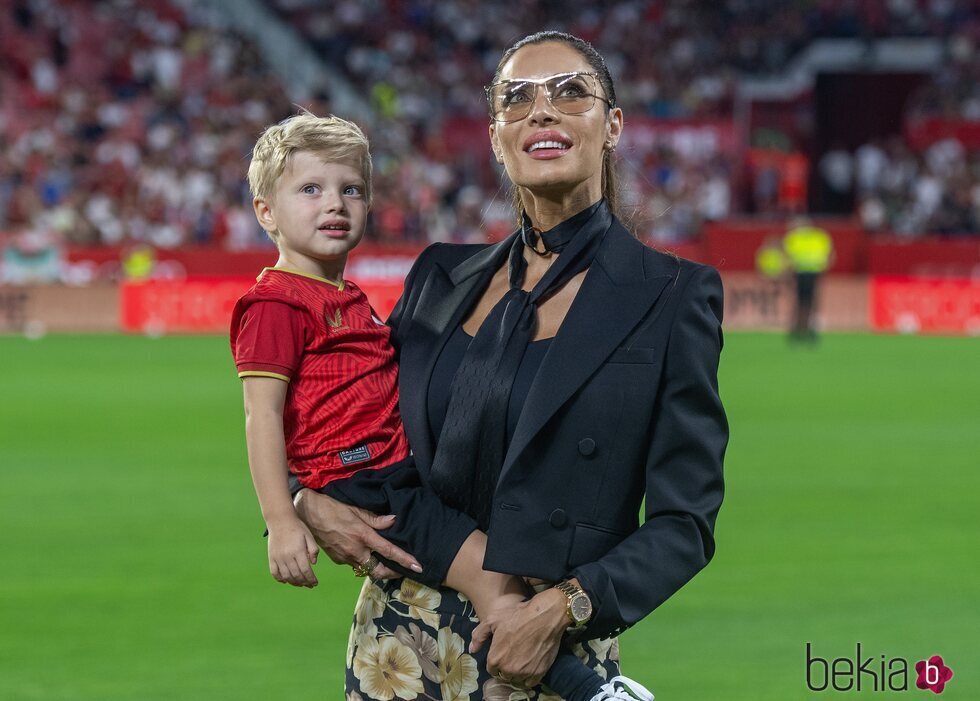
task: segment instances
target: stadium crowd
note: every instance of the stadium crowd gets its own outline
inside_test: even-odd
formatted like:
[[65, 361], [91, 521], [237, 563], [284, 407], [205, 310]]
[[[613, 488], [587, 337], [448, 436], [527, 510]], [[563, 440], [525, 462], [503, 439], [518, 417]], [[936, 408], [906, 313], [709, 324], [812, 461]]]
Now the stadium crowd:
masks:
[[856, 211], [864, 228], [871, 232], [889, 231], [904, 237], [914, 237], [928, 232], [952, 236], [973, 235], [980, 230], [980, 153], [969, 154], [960, 142], [951, 138], [938, 140], [921, 153], [915, 153], [897, 136], [884, 142], [875, 140], [862, 145], [853, 152], [838, 148], [828, 151], [821, 160], [819, 166], [820, 174], [833, 198], [845, 203], [856, 202]]
[[[816, 37], [934, 36], [949, 39], [953, 69], [935, 77], [910, 106], [910, 119], [932, 114], [980, 120], [977, 43], [980, 22], [970, 0], [819, 0], [793, 3], [735, 0], [715, 3], [638, 0], [609, 8], [584, 0], [513, 3], [504, 13], [497, 4], [470, 1], [270, 0], [272, 7], [304, 33], [313, 47], [369, 99], [377, 118], [368, 128], [375, 160], [377, 196], [371, 232], [375, 241], [483, 240], [504, 235], [514, 224], [507, 188], [484, 148], [459, 152], [449, 136], [458, 122], [477, 124], [474, 140], [484, 141], [486, 110], [481, 94], [501, 50], [528, 27], [560, 27], [594, 41], [603, 51], [618, 82], [618, 99], [630, 118], [675, 119], [695, 124], [730, 118], [737, 75], [778, 71], [798, 49]], [[296, 111], [279, 78], [270, 72], [257, 48], [237, 34], [203, 25], [173, 4], [146, 0], [0, 0], [0, 232], [22, 232], [85, 245], [145, 242], [161, 248], [211, 242], [234, 249], [267, 244], [252, 218], [244, 175], [250, 145], [263, 126]], [[978, 231], [980, 183], [977, 155], [943, 142], [918, 155], [896, 140], [837, 155], [837, 174], [867, 228], [904, 233]], [[735, 184], [741, 167], [731, 147], [690, 148], [668, 139], [621, 149], [622, 173], [638, 234], [663, 243], [695, 237], [704, 223], [741, 210]], [[319, 114], [331, 111], [328, 84], [303, 104]], [[879, 175], [869, 184], [869, 163]]]
[[238, 36], [188, 24], [182, 12], [168, 3], [133, 0], [81, 3], [68, 0], [21, 0], [0, 3], [0, 62], [5, 66], [0, 78], [0, 231], [30, 229], [54, 233], [75, 244], [115, 244], [127, 241], [141, 241], [165, 248], [222, 238], [233, 246], [252, 246], [257, 239], [250, 213], [244, 210], [248, 192], [243, 179], [247, 153], [256, 133], [266, 124], [292, 109], [278, 78], [268, 72], [255, 48]]
[[527, 0], [500, 5], [462, 0], [441, 3], [434, 0], [340, 0], [332, 4], [311, 0], [272, 0], [272, 4], [300, 30], [323, 56], [346, 72], [355, 85], [364, 85], [382, 116], [396, 116], [423, 129], [438, 128], [444, 119], [463, 115], [482, 117], [486, 111], [477, 88], [485, 84], [500, 50], [524, 33], [523, 27], [561, 27], [602, 47], [611, 71], [619, 80], [618, 100], [627, 113], [669, 118], [730, 115], [736, 73], [765, 74], [783, 70], [790, 57], [817, 38], [866, 38], [904, 36], [956, 37], [962, 46], [978, 28], [975, 4], [972, 0], [819, 0], [786, 3], [769, 0], [726, 0], [722, 2], [635, 0], [607, 5], [590, 0], [564, 0], [558, 3]]

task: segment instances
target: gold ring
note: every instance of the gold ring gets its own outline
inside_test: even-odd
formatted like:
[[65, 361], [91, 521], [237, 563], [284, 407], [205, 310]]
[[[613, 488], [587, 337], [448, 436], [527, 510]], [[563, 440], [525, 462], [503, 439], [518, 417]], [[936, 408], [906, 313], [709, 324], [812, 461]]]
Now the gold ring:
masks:
[[369, 576], [380, 563], [374, 554], [371, 554], [364, 562], [353, 566], [352, 568], [356, 577], [362, 577]]

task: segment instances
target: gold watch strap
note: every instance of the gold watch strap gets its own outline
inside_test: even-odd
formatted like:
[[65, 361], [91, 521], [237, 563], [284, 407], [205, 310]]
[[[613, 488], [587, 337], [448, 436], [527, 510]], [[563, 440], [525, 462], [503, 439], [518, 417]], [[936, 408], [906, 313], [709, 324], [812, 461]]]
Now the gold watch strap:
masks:
[[572, 599], [578, 595], [585, 595], [584, 590], [574, 585], [569, 580], [563, 580], [555, 584], [555, 588], [564, 594], [567, 598], [566, 614], [570, 622], [570, 629], [578, 628], [584, 625], [584, 621], [577, 621], [572, 613]]
[[554, 585], [558, 589], [570, 599], [580, 593], [584, 593], [584, 590], [571, 584], [571, 582], [567, 580], [563, 580]]

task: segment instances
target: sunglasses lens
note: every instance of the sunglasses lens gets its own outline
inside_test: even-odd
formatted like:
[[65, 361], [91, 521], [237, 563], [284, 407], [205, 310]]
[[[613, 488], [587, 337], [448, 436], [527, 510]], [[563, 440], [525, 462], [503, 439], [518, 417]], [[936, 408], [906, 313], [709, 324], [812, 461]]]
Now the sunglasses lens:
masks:
[[492, 86], [488, 94], [492, 115], [495, 120], [505, 122], [516, 121], [526, 117], [534, 101], [537, 87], [535, 83], [520, 81], [506, 81]]
[[593, 76], [579, 73], [565, 76], [554, 77], [546, 83], [547, 90], [552, 103], [558, 110], [566, 114], [579, 114], [589, 111], [595, 103], [595, 82]]

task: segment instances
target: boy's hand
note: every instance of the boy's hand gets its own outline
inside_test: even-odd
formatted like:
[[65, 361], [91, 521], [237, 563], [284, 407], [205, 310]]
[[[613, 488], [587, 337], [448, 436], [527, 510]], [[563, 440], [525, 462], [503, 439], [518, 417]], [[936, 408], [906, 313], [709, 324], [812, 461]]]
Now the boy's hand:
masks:
[[270, 573], [279, 582], [310, 588], [317, 586], [318, 581], [310, 565], [316, 563], [319, 549], [311, 533], [304, 523], [297, 518], [269, 523], [268, 549]]

